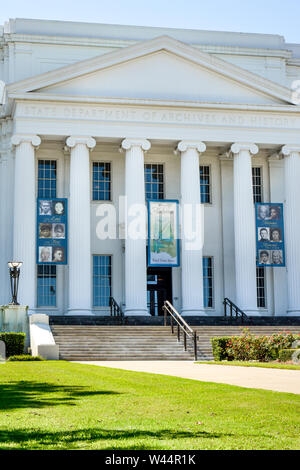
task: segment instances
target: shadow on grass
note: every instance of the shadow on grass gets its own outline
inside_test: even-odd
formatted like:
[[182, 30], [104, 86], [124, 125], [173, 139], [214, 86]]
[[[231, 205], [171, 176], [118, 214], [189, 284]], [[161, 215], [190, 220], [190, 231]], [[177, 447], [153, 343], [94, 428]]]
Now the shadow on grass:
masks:
[[[96, 428], [88, 428], [70, 431], [49, 432], [32, 429], [0, 430], [0, 450], [5, 448], [4, 444], [18, 444], [19, 448], [26, 447], [26, 443], [36, 447], [53, 446], [57, 448], [74, 448], [77, 444], [81, 443], [81, 448], [83, 441], [88, 446], [95, 441], [108, 440], [146, 439], [154, 439], [158, 441], [163, 440], [191, 439], [204, 438], [219, 438], [232, 435], [223, 433], [214, 433], [203, 431], [176, 431], [168, 429], [164, 429], [153, 431], [136, 429], [124, 430], [112, 430]], [[128, 446], [124, 443], [120, 443], [123, 449], [130, 448], [134, 449], [141, 448], [145, 448], [141, 442], [134, 445], [128, 441]]]
[[24, 408], [38, 408], [62, 405], [68, 405], [72, 406], [76, 405], [76, 401], [81, 398], [88, 397], [92, 397], [104, 395], [120, 395], [119, 392], [100, 390], [90, 391], [86, 386], [69, 386], [31, 381], [14, 381], [0, 384], [0, 410], [10, 410]]

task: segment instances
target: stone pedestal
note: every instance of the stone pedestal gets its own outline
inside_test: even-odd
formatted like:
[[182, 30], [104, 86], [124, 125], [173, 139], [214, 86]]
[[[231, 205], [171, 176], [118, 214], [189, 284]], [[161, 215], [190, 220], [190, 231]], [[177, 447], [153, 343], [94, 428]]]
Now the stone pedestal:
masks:
[[28, 306], [6, 305], [0, 307], [0, 332], [6, 332], [25, 333], [25, 353], [27, 353], [28, 348], [30, 345], [29, 331], [29, 327]]

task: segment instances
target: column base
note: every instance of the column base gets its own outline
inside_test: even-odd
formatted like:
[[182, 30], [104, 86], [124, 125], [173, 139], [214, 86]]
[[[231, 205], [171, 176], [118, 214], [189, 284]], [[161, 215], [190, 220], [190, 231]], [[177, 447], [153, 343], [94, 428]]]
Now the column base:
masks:
[[95, 315], [91, 310], [87, 309], [69, 309], [65, 314], [65, 316], [93, 316]]
[[198, 309], [182, 309], [181, 311], [181, 315], [184, 316], [208, 316], [208, 315], [204, 310]]
[[287, 316], [290, 317], [300, 317], [300, 307], [299, 309], [295, 309], [287, 310]]
[[259, 314], [259, 311], [255, 310], [251, 310], [243, 309], [243, 311], [247, 316], [254, 317], [260, 317], [262, 316], [260, 312]]
[[151, 316], [148, 311], [147, 309], [134, 309], [130, 308], [126, 309], [125, 307], [124, 315], [127, 316]]

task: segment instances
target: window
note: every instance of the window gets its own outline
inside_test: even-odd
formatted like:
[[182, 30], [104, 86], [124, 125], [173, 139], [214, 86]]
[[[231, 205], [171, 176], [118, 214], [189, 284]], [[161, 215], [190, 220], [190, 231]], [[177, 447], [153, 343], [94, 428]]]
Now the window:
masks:
[[109, 299], [111, 295], [111, 256], [101, 255], [94, 255], [93, 258], [93, 303], [94, 307], [98, 307], [109, 306]]
[[93, 174], [92, 181], [93, 179], [92, 190], [92, 198], [94, 201], [99, 200], [103, 201], [111, 200], [111, 164], [108, 162], [93, 162]]
[[37, 265], [37, 307], [56, 307], [56, 265]]
[[164, 199], [164, 168], [162, 164], [145, 164], [145, 189], [146, 199]]
[[256, 275], [257, 295], [257, 307], [260, 308], [266, 308], [266, 297], [265, 276], [265, 268], [263, 267], [257, 267], [256, 270]]
[[56, 178], [57, 169], [56, 160], [38, 160], [38, 198], [56, 198], [56, 194], [57, 176]]
[[203, 257], [203, 298], [204, 308], [213, 308], [214, 299], [213, 298], [213, 258], [211, 257]]
[[263, 202], [263, 194], [262, 173], [262, 168], [260, 167], [252, 167], [252, 179], [253, 195], [253, 199], [254, 203], [259, 203]]
[[200, 166], [200, 187], [201, 199], [201, 203], [211, 203], [211, 194], [210, 173], [210, 167], [208, 166]]

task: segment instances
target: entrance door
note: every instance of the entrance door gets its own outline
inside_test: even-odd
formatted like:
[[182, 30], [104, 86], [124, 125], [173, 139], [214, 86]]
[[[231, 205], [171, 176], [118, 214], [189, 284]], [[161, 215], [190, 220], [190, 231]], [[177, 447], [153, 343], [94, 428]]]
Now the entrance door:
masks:
[[154, 316], [159, 316], [164, 314], [162, 308], [165, 300], [172, 302], [172, 273], [171, 268], [159, 268], [151, 267], [147, 269], [147, 304], [149, 313]]

